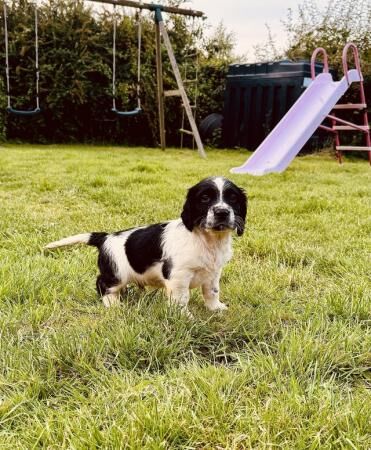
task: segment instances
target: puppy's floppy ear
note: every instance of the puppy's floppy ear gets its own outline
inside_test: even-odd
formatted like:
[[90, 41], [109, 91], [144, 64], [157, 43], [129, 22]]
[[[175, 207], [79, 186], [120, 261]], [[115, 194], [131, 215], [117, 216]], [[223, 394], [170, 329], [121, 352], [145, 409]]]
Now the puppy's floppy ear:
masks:
[[243, 235], [245, 228], [245, 222], [242, 223], [237, 225], [236, 230], [237, 228], [237, 236], [239, 236], [239, 237]]
[[192, 231], [194, 227], [194, 220], [192, 212], [191, 191], [188, 191], [188, 192], [185, 203], [184, 202], [183, 210], [181, 214], [181, 218], [186, 228], [190, 231]]
[[237, 222], [236, 230], [238, 236], [242, 236], [244, 232], [246, 219], [248, 201], [247, 196], [244, 190], [240, 188], [238, 188], [239, 192], [239, 201], [238, 199], [239, 209], [238, 216], [239, 220]]

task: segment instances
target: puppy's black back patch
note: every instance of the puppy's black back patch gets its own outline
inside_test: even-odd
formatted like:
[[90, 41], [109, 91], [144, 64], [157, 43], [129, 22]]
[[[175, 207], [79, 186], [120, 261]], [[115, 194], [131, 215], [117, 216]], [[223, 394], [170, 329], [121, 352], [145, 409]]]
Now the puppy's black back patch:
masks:
[[139, 229], [131, 233], [126, 241], [125, 246], [126, 255], [130, 264], [136, 272], [141, 274], [154, 264], [161, 261], [163, 253], [162, 246], [162, 235], [168, 223], [149, 225], [148, 227]]

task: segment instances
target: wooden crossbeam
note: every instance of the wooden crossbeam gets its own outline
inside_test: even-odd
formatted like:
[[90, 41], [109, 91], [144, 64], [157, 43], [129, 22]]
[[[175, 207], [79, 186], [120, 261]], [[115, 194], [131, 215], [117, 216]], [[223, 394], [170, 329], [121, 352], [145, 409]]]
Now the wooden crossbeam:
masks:
[[153, 3], [143, 3], [131, 0], [87, 0], [92, 1], [100, 3], [118, 5], [127, 7], [131, 7], [139, 9], [143, 9], [153, 11], [157, 8], [160, 8], [163, 12], [176, 14], [194, 17], [203, 17], [204, 13], [200, 11], [169, 6], [155, 4]]
[[164, 91], [164, 96], [167, 97], [179, 96], [181, 95], [179, 89], [174, 89], [176, 90], [170, 90]]
[[189, 130], [183, 129], [182, 128], [178, 130], [180, 131], [180, 132], [188, 135], [192, 135], [193, 137], [193, 132]]

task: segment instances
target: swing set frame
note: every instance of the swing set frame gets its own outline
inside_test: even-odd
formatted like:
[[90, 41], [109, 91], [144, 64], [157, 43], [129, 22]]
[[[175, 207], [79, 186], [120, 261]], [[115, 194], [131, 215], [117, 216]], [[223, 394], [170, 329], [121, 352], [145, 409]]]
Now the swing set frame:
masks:
[[139, 2], [131, 0], [87, 0], [93, 2], [116, 5], [144, 10], [148, 10], [154, 12], [156, 43], [156, 63], [157, 93], [160, 145], [164, 151], [166, 147], [165, 124], [165, 117], [164, 100], [165, 96], [163, 84], [162, 54], [161, 49], [161, 37], [165, 46], [178, 87], [178, 93], [182, 100], [183, 106], [189, 122], [191, 129], [190, 133], [194, 136], [199, 155], [205, 159], [206, 155], [194, 117], [192, 110], [175, 57], [174, 53], [164, 22], [162, 12], [183, 15], [191, 17], [203, 17], [204, 13], [200, 11], [156, 4]]

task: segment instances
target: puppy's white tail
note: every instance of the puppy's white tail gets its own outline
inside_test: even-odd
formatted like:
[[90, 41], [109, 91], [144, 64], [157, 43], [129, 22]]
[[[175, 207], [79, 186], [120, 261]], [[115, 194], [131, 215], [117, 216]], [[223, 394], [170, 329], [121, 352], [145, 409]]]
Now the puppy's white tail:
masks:
[[80, 234], [72, 236], [56, 241], [50, 243], [45, 246], [46, 249], [52, 249], [60, 247], [73, 245], [80, 244], [89, 244], [90, 239], [92, 235], [92, 233], [82, 233], [84, 234]]

